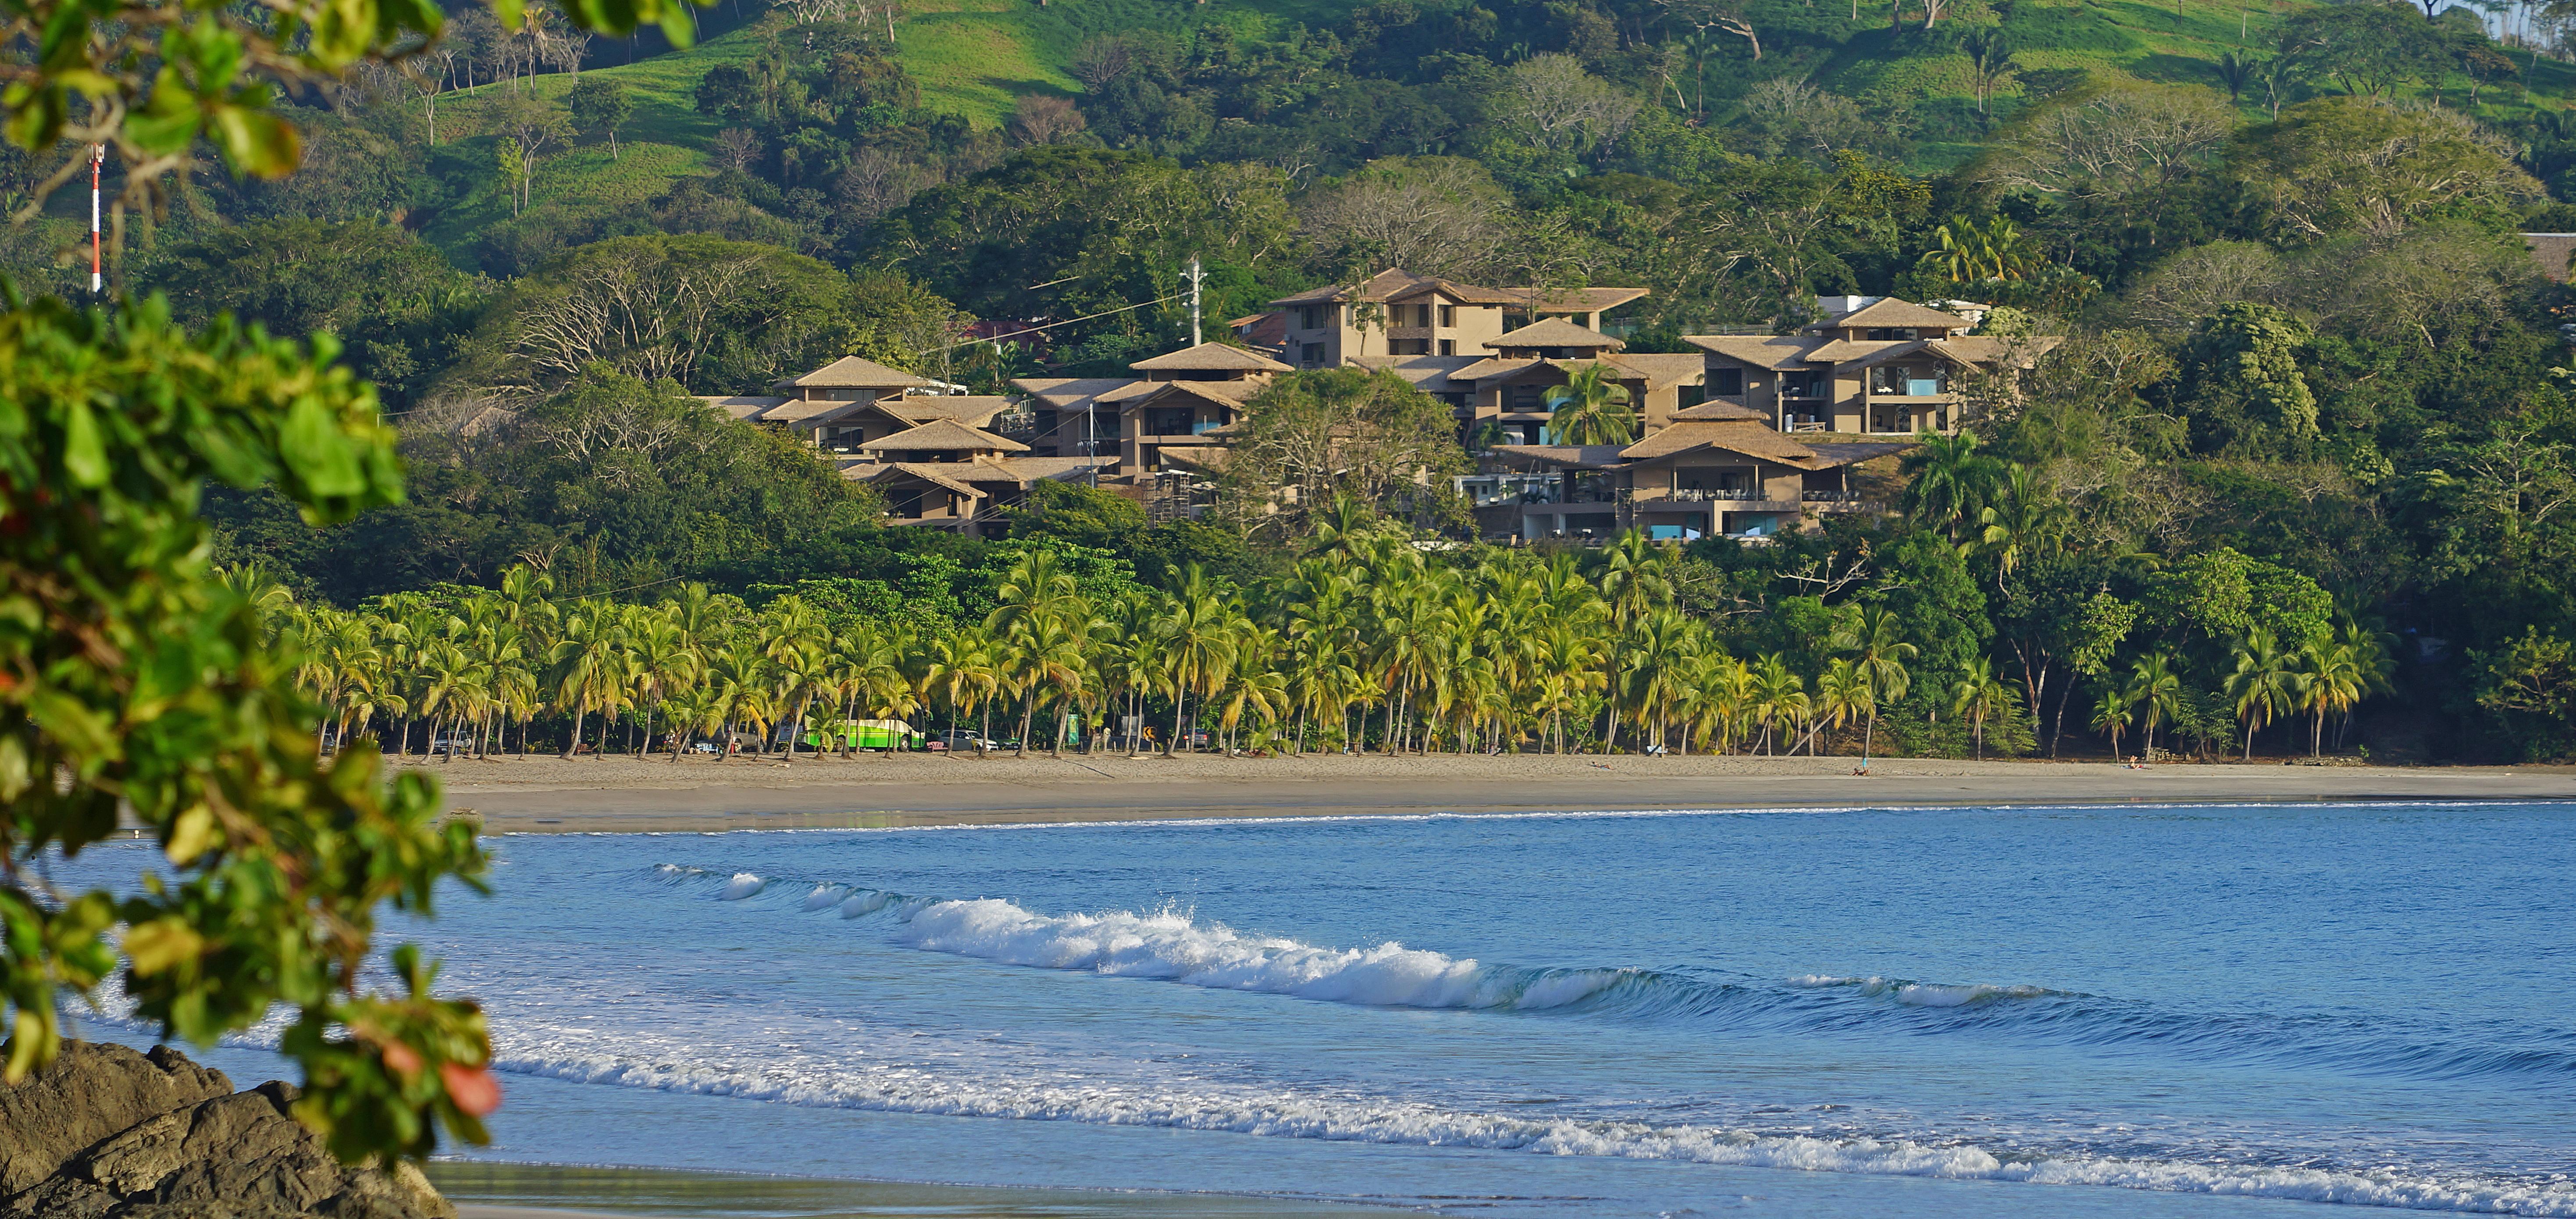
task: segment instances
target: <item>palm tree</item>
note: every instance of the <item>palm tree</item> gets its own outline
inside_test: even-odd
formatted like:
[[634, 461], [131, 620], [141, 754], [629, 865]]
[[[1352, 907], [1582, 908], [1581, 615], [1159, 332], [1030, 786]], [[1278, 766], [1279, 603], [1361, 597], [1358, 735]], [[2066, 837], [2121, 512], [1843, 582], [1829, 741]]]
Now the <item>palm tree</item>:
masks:
[[[1872, 686], [1865, 671], [1848, 658], [1834, 658], [1819, 676], [1816, 703], [1817, 721], [1821, 729], [1840, 730], [1849, 723], [1874, 714], [1876, 703]], [[1812, 740], [1809, 747], [1810, 757], [1819, 752]]]
[[1553, 415], [1548, 427], [1556, 443], [1572, 445], [1624, 445], [1636, 442], [1638, 421], [1631, 404], [1631, 392], [1615, 378], [1610, 365], [1596, 361], [1567, 361], [1558, 365], [1568, 373], [1567, 383], [1549, 389], [1544, 398]]
[[2280, 648], [2271, 632], [2257, 628], [2237, 643], [2234, 653], [2234, 668], [2221, 687], [2244, 727], [2244, 760], [2250, 761], [2252, 736], [2292, 707], [2299, 682], [2294, 657]]
[[2304, 668], [2300, 690], [2305, 708], [2314, 716], [2311, 757], [2321, 757], [2324, 722], [2329, 714], [2347, 714], [2370, 692], [2371, 678], [2359, 650], [2347, 642], [2330, 641], [2303, 651]]
[[1979, 114], [1987, 114], [1987, 103], [1992, 91], [2009, 79], [2016, 69], [2014, 55], [2001, 27], [1989, 27], [1972, 33], [1962, 40], [1961, 49], [1969, 60], [1976, 89]]
[[2008, 707], [2010, 693], [1998, 676], [1990, 658], [1978, 657], [1969, 662], [1964, 674], [1952, 689], [1952, 712], [1970, 719], [1973, 725], [1977, 758], [1982, 761], [1984, 728], [1989, 718]]
[[2066, 509], [2026, 465], [2011, 462], [1997, 502], [1981, 509], [1977, 515], [1981, 525], [1979, 544], [1997, 559], [1997, 583], [2010, 576], [2024, 561], [2056, 552], [2062, 546], [2068, 515]]
[[1882, 604], [1862, 607], [1857, 614], [1846, 614], [1837, 625], [1831, 638], [1834, 649], [1852, 655], [1868, 680], [1872, 697], [1865, 734], [1864, 763], [1872, 754], [1877, 707], [1902, 700], [1910, 687], [1910, 677], [1905, 665], [1919, 654], [1915, 645], [1904, 640], [1902, 628], [1894, 613]]
[[2180, 676], [2164, 653], [2155, 653], [2140, 658], [2133, 664], [2126, 693], [2132, 705], [2143, 709], [2144, 755], [2152, 760], [2154, 733], [2159, 724], [2181, 712], [2182, 685]]
[[1900, 467], [1910, 480], [1902, 495], [1901, 508], [1916, 522], [1941, 531], [1955, 545], [1964, 524], [1978, 519], [2005, 475], [2003, 464], [1981, 451], [1975, 434], [1963, 431], [1954, 436], [1922, 435], [1915, 449], [1901, 458]]
[[1761, 729], [1762, 752], [1767, 756], [1773, 753], [1776, 725], [1799, 722], [1807, 716], [1809, 705], [1802, 677], [1788, 668], [1784, 658], [1777, 652], [1762, 657], [1755, 665], [1753, 701], [1750, 710]]
[[934, 641], [923, 677], [924, 685], [950, 707], [952, 724], [958, 715], [972, 715], [983, 707], [982, 727], [978, 739], [978, 757], [982, 756], [989, 743], [989, 702], [1003, 688], [1003, 677], [988, 636], [980, 631], [960, 631]]
[[2120, 752], [2120, 740], [2129, 724], [2136, 702], [2123, 684], [2111, 683], [2102, 688], [2092, 709], [2091, 727], [2110, 736], [2113, 753], [2116, 757]]
[[1173, 737], [1166, 744], [1166, 757], [1184, 745], [1187, 703], [1193, 695], [1205, 696], [1216, 688], [1233, 663], [1238, 640], [1234, 627], [1236, 612], [1195, 563], [1184, 569], [1181, 589], [1167, 599], [1156, 629], [1161, 641], [1165, 679], [1174, 696]]
[[600, 706], [605, 687], [614, 679], [614, 663], [620, 647], [611, 613], [600, 602], [585, 602], [564, 618], [562, 633], [548, 654], [550, 695], [557, 706], [573, 713], [573, 722], [559, 756], [568, 760], [579, 745], [586, 714]]

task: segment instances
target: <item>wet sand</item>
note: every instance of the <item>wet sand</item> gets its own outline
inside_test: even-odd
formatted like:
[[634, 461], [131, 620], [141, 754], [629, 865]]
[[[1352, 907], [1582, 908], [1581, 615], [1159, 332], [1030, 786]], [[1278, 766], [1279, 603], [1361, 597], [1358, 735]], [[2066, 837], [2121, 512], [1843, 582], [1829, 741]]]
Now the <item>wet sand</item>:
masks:
[[2386, 767], [2291, 764], [2163, 764], [2135, 771], [2114, 763], [1879, 759], [1861, 776], [1852, 758], [1498, 756], [1131, 757], [1124, 754], [1004, 756], [870, 755], [849, 759], [514, 758], [406, 763], [440, 777], [453, 813], [479, 817], [493, 832], [650, 832], [785, 828], [857, 828], [1120, 820], [1553, 811], [2407, 800], [2576, 800], [2576, 767]]
[[429, 1178], [456, 1205], [460, 1219], [748, 1219], [1096, 1219], [1141, 1215], [1157, 1219], [1346, 1219], [1417, 1212], [1278, 1198], [1158, 1192], [985, 1187], [631, 1169], [448, 1161], [429, 1164]]

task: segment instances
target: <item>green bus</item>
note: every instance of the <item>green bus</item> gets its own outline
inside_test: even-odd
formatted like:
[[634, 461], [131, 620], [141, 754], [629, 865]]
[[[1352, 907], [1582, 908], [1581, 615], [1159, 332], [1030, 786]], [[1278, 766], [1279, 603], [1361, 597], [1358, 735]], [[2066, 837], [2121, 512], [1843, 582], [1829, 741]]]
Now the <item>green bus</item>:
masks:
[[828, 724], [812, 723], [804, 738], [805, 744], [817, 751], [837, 744], [856, 749], [922, 749], [925, 737], [904, 720], [844, 720]]

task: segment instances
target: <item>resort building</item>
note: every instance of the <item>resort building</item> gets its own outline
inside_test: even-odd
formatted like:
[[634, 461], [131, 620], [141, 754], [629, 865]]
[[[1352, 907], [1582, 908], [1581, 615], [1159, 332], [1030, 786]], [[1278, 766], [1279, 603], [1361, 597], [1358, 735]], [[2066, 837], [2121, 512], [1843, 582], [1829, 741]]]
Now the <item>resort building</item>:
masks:
[[[1280, 375], [1319, 365], [1393, 373], [1449, 406], [1479, 472], [1457, 479], [1488, 538], [1606, 537], [1632, 528], [1669, 538], [1769, 536], [1833, 513], [1884, 510], [1883, 498], [1855, 468], [1902, 453], [1917, 433], [1957, 431], [1968, 374], [2019, 371], [2053, 343], [1970, 335], [1985, 307], [1947, 301], [1957, 312], [1883, 297], [1819, 298], [1829, 317], [1792, 335], [1691, 336], [1696, 353], [1630, 353], [1624, 340], [1598, 328], [1603, 311], [1645, 296], [1643, 289], [1596, 289], [1534, 305], [1518, 290], [1487, 290], [1388, 270], [1353, 292], [1334, 288], [1280, 299], [1281, 311], [1235, 320], [1235, 332], [1281, 335], [1288, 359], [1217, 341], [1132, 362], [1130, 377], [1015, 379], [1013, 398], [938, 393], [939, 384], [854, 357], [775, 385], [779, 397], [708, 399], [738, 418], [790, 429], [824, 451], [843, 455], [842, 474], [880, 488], [892, 523], [997, 533], [1008, 509], [1039, 481], [1079, 479], [1143, 502], [1157, 519], [1194, 513], [1203, 505], [1248, 401]], [[1605, 368], [1636, 416], [1633, 443], [1570, 445], [1554, 434], [1549, 393], [1585, 367]], [[1353, 320], [1353, 304], [1384, 307], [1383, 321]]]
[[1237, 332], [1266, 331], [1279, 335], [1281, 359], [1301, 368], [1340, 367], [1353, 358], [1377, 356], [1483, 356], [1501, 337], [1548, 317], [1564, 318], [1585, 329], [1600, 329], [1605, 312], [1649, 295], [1644, 288], [1593, 288], [1569, 290], [1476, 287], [1390, 268], [1355, 286], [1326, 287], [1273, 300], [1275, 325], [1264, 316], [1236, 320]]
[[1758, 538], [1809, 525], [1820, 514], [1885, 510], [1855, 483], [1853, 467], [1912, 448], [1907, 441], [1824, 442], [1783, 436], [1764, 415], [1730, 404], [1712, 402], [1685, 410], [1672, 422], [1627, 445], [1498, 445], [1485, 452], [1486, 473], [1459, 482], [1473, 498], [1481, 531], [1486, 537], [1545, 538], [1607, 538], [1632, 529], [1679, 541], [1714, 536]]
[[2054, 339], [2014, 341], [1968, 334], [1977, 322], [1955, 313], [1894, 298], [1822, 298], [1821, 303], [1853, 306], [1789, 336], [1689, 336], [1686, 340], [1706, 352], [1705, 398], [1750, 408], [1781, 432], [1875, 435], [1951, 434], [1960, 427], [1961, 379], [1979, 373], [2023, 369], [2057, 343]]

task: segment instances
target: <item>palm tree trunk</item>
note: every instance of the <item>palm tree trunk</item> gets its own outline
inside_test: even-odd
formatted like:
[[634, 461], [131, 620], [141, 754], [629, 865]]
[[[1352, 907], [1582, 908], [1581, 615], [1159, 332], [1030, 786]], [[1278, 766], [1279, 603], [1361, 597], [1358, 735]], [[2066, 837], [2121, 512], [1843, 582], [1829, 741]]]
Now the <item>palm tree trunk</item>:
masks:
[[586, 709], [576, 705], [576, 716], [570, 732], [567, 737], [565, 746], [558, 759], [570, 759], [577, 748], [582, 733]]
[[1029, 691], [1025, 694], [1018, 738], [1017, 757], [1026, 758], [1029, 733], [1032, 722], [1036, 698], [1034, 681]]
[[1182, 739], [1182, 729], [1186, 692], [1177, 682], [1175, 688], [1175, 709], [1172, 736], [1166, 745], [1166, 758], [1175, 756]]

